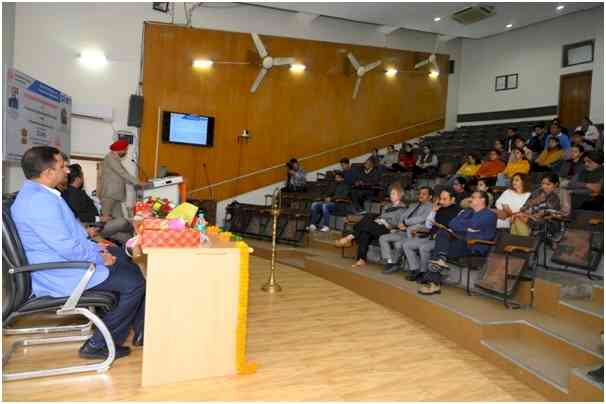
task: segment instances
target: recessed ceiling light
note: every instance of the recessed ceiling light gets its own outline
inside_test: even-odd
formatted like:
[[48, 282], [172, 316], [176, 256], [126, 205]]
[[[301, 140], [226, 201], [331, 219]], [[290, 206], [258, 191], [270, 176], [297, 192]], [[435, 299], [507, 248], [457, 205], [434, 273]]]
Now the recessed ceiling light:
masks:
[[196, 68], [209, 68], [213, 65], [213, 61], [209, 60], [205, 60], [197, 59], [193, 61], [193, 67]]
[[304, 71], [306, 68], [307, 67], [303, 64], [292, 64], [290, 67], [290, 69], [291, 71], [299, 73]]
[[507, 24], [506, 27], [507, 28], [512, 28], [513, 24], [509, 23], [511, 24]]
[[390, 68], [386, 70], [385, 73], [386, 76], [391, 77], [395, 76], [397, 74], [398, 70], [394, 68]]
[[565, 7], [564, 5], [560, 5], [556, 7], [556, 10], [559, 11], [563, 10]]
[[429, 73], [429, 77], [434, 79], [438, 77], [439, 77], [439, 71], [435, 70], [433, 70]]
[[79, 57], [80, 63], [86, 66], [93, 67], [100, 67], [104, 66], [108, 63], [107, 59], [105, 55], [102, 51], [93, 49], [89, 49], [87, 50], [83, 50]]
[[434, 22], [439, 22], [441, 19], [441, 17], [436, 17], [432, 20], [434, 20]]

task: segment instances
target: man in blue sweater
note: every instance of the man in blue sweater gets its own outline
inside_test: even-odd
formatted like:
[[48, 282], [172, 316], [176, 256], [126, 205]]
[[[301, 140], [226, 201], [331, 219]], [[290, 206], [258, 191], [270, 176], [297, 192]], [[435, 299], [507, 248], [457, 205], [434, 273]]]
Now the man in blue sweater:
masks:
[[[143, 344], [143, 330], [145, 281], [137, 265], [131, 262], [121, 249], [114, 247], [106, 248], [88, 239], [88, 234], [55, 187], [64, 181], [69, 171], [61, 152], [56, 148], [45, 146], [38, 146], [30, 149], [24, 154], [21, 163], [26, 179], [11, 207], [11, 213], [28, 260], [30, 264], [67, 261], [86, 261], [95, 263], [96, 269], [88, 284], [87, 289], [112, 292], [118, 294], [119, 300], [115, 307], [104, 315], [102, 319], [112, 335], [116, 348], [116, 358], [128, 355], [131, 350], [123, 345], [131, 326], [135, 332], [134, 345]], [[35, 296], [65, 297], [70, 295], [83, 276], [83, 271], [75, 269], [56, 269], [32, 272], [32, 291]], [[80, 349], [80, 356], [87, 358], [105, 358], [108, 354], [102, 335], [97, 329], [94, 334]]]
[[460, 212], [455, 218], [450, 221], [448, 230], [442, 229], [437, 233], [434, 251], [435, 259], [430, 262], [430, 270], [425, 273], [419, 293], [427, 295], [441, 293], [440, 287], [442, 279], [440, 270], [448, 269], [447, 258], [457, 258], [472, 255], [486, 256], [491, 246], [484, 244], [476, 243], [471, 246], [467, 245], [469, 240], [481, 240], [490, 241], [494, 240], [496, 233], [497, 215], [488, 208], [489, 204], [488, 194], [481, 191], [477, 191], [472, 194], [471, 201], [471, 207]]

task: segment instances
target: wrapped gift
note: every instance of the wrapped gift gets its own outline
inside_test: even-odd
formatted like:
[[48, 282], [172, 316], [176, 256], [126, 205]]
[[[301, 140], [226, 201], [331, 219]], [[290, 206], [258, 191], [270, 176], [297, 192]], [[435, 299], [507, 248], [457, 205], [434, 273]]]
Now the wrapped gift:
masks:
[[141, 235], [141, 245], [143, 248], [152, 247], [170, 247], [174, 248], [183, 247], [200, 247], [200, 234], [198, 231], [190, 229], [178, 230], [161, 230], [145, 229]]
[[143, 229], [146, 230], [164, 230], [169, 228], [169, 220], [167, 219], [155, 218], [147, 218], [143, 220]]

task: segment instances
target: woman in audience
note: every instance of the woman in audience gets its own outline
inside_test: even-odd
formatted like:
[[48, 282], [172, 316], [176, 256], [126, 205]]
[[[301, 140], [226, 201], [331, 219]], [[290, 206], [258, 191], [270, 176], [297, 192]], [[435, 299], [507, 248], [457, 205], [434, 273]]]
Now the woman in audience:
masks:
[[380, 184], [381, 174], [376, 166], [377, 164], [375, 159], [371, 156], [364, 163], [363, 170], [356, 175], [354, 179], [354, 185], [352, 191], [352, 198], [353, 208], [358, 212], [362, 212], [365, 199], [372, 195], [376, 192], [373, 188]]
[[451, 177], [448, 182], [451, 186], [456, 178], [462, 177], [469, 178], [475, 176], [481, 165], [481, 159], [476, 154], [471, 154], [466, 156], [463, 163], [457, 171], [456, 174]]
[[293, 158], [286, 163], [288, 170], [286, 185], [286, 192], [301, 192], [305, 191], [306, 185], [306, 176], [305, 171], [301, 168], [299, 163], [297, 159]]
[[393, 165], [398, 163], [399, 159], [399, 154], [394, 145], [391, 145], [387, 146], [387, 152], [383, 158], [381, 162], [381, 164], [390, 169]]
[[585, 150], [589, 151], [594, 149], [594, 143], [586, 140], [584, 132], [580, 130], [576, 130], [573, 134], [571, 138], [571, 147], [575, 145], [579, 145], [583, 147]]
[[528, 158], [529, 161], [531, 161], [538, 156], [539, 153], [543, 151], [546, 139], [546, 135], [545, 126], [543, 123], [538, 123], [534, 125], [533, 131], [530, 137], [527, 142], [527, 147], [533, 152], [532, 158]]
[[326, 198], [322, 201], [313, 202], [311, 206], [311, 215], [309, 231], [315, 231], [320, 224], [322, 225], [320, 231], [327, 232], [330, 230], [329, 225], [329, 218], [335, 209], [339, 200], [344, 200], [349, 198], [351, 190], [350, 186], [344, 181], [344, 176], [342, 172], [337, 172], [335, 175], [335, 181], [330, 183], [326, 193]]
[[416, 163], [416, 159], [411, 145], [407, 143], [403, 143], [401, 149], [399, 153], [399, 162], [392, 165], [392, 170], [395, 171], [402, 172], [411, 171]]
[[555, 169], [559, 168], [559, 164], [564, 157], [564, 152], [561, 147], [559, 141], [557, 137], [550, 137], [548, 140], [547, 148], [541, 152], [538, 158], [532, 163], [531, 168], [533, 172], [551, 171]]
[[498, 174], [497, 179], [496, 186], [508, 186], [513, 175], [517, 173], [528, 174], [530, 168], [530, 164], [526, 158], [522, 149], [514, 148], [512, 152], [508, 163], [504, 171]]
[[559, 176], [564, 179], [568, 180], [572, 180], [576, 178], [580, 173], [583, 169], [584, 165], [583, 159], [585, 151], [584, 147], [580, 145], [573, 145], [571, 148], [571, 158], [563, 161], [560, 167]]
[[497, 218], [498, 216], [497, 227], [499, 229], [509, 229], [511, 226], [511, 217], [515, 214], [519, 212], [530, 196], [530, 192], [528, 190], [527, 176], [525, 174], [517, 173], [511, 177], [511, 187], [501, 194], [495, 203]]
[[[559, 178], [557, 174], [553, 173], [549, 173], [542, 179], [540, 188], [532, 193], [520, 210], [520, 211], [511, 216], [512, 222], [518, 220], [528, 225], [533, 230], [538, 230], [545, 221], [545, 217], [551, 215], [556, 215], [564, 217], [568, 217], [571, 209], [570, 204], [570, 198], [569, 194], [559, 188]], [[561, 222], [550, 221], [547, 229], [550, 236], [557, 241], [561, 233]]]
[[600, 138], [600, 133], [598, 129], [588, 117], [584, 117], [582, 121], [582, 126], [577, 127], [575, 131], [580, 131], [583, 133], [585, 140], [591, 142], [594, 146], [598, 146]]
[[441, 270], [448, 269], [447, 260], [472, 255], [486, 256], [491, 248], [487, 244], [476, 243], [469, 247], [467, 241], [473, 239], [478, 240], [491, 241], [495, 239], [497, 216], [488, 207], [488, 195], [484, 192], [477, 191], [472, 194], [470, 208], [462, 210], [449, 224], [449, 230], [440, 229], [437, 234], [433, 254], [434, 258], [430, 263], [429, 271], [424, 274], [421, 286], [418, 293], [428, 295], [441, 293], [441, 283], [442, 279]]
[[463, 177], [456, 177], [452, 184], [453, 195], [455, 198], [455, 204], [460, 205], [462, 201], [470, 197], [470, 193], [466, 189], [467, 184], [467, 180]]
[[336, 241], [336, 247], [343, 247], [350, 246], [353, 239], [357, 240], [358, 247], [357, 250], [357, 261], [351, 266], [356, 267], [361, 267], [366, 265], [366, 259], [368, 248], [372, 240], [399, 228], [403, 221], [406, 210], [406, 206], [401, 201], [403, 190], [399, 184], [395, 183], [390, 188], [390, 198], [391, 206], [384, 208], [382, 213], [378, 218], [374, 219], [369, 215], [365, 215], [361, 221], [354, 226], [354, 233], [346, 236]]
[[439, 164], [437, 154], [433, 153], [430, 146], [426, 145], [422, 148], [422, 152], [418, 157], [416, 161], [415, 167], [413, 168], [413, 172], [415, 175], [435, 173], [437, 170]]
[[523, 138], [519, 136], [515, 138], [514, 143], [514, 148], [520, 149], [522, 150], [524, 155], [528, 161], [532, 161], [533, 159], [533, 152], [527, 145], [524, 139]]
[[[475, 191], [484, 192], [487, 194], [489, 202], [489, 207], [492, 207], [494, 202], [494, 196], [493, 191], [491, 188], [492, 183], [490, 179], [486, 178], [481, 178], [479, 179], [473, 179], [468, 182], [467, 187], [468, 192], [477, 192]], [[461, 201], [459, 205], [464, 209], [469, 208], [471, 204], [471, 195]]]
[[481, 178], [494, 178], [505, 169], [506, 165], [501, 159], [501, 152], [495, 149], [494, 149], [489, 152], [487, 160], [484, 161], [476, 173], [476, 177]]

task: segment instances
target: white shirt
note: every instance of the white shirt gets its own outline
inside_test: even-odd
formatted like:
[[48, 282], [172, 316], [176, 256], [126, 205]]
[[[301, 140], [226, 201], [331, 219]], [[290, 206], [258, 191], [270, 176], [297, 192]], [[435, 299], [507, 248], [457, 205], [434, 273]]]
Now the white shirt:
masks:
[[[496, 201], [495, 205], [498, 210], [502, 210], [504, 205], [508, 205], [512, 212], [515, 213], [519, 212], [521, 208], [525, 203], [529, 197], [531, 193], [525, 193], [519, 194], [508, 188]], [[511, 228], [511, 220], [512, 219], [508, 218], [504, 220], [498, 219], [497, 222], [497, 228]]]

